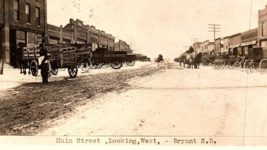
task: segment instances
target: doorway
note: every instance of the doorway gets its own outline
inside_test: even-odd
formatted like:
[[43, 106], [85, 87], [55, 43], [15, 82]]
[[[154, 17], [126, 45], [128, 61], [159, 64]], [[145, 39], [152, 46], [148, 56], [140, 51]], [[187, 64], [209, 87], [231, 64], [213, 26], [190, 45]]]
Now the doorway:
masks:
[[10, 65], [16, 68], [17, 68], [16, 52], [17, 45], [16, 40], [16, 30], [10, 30]]

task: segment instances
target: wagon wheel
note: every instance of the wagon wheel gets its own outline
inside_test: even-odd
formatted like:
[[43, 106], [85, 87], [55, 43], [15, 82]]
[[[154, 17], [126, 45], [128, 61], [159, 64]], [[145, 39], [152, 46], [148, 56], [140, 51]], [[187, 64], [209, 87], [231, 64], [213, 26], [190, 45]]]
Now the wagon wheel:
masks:
[[104, 65], [103, 61], [102, 63], [101, 61], [99, 64], [98, 62], [97, 69], [101, 69]]
[[216, 70], [216, 64], [217, 62], [216, 61], [211, 65], [214, 70]]
[[249, 63], [250, 65], [250, 60], [248, 59], [246, 60], [245, 61], [243, 67], [246, 73], [249, 73], [249, 67], [250, 69]]
[[233, 69], [238, 69], [240, 66], [240, 62], [238, 61], [236, 61], [233, 66], [235, 68]]
[[255, 69], [254, 62], [252, 60], [249, 64], [249, 69], [250, 73], [253, 73]]
[[38, 65], [37, 61], [33, 60], [32, 60], [30, 64], [30, 69], [32, 73], [33, 76], [37, 76], [38, 74]]
[[135, 60], [132, 60], [128, 58], [126, 58], [126, 65], [129, 66], [134, 66], [135, 64]]
[[53, 75], [57, 75], [58, 73], [58, 68], [53, 68], [52, 67], [51, 72]]
[[89, 68], [90, 67], [92, 69], [97, 69], [99, 64], [97, 60], [92, 59], [88, 61], [90, 62]]
[[227, 69], [228, 65], [227, 66], [225, 62], [221, 62], [221, 64], [222, 64], [220, 69], [223, 70], [223, 69]]
[[245, 70], [244, 65], [246, 60], [242, 59], [240, 62], [240, 67], [242, 72], [246, 71]]
[[210, 66], [211, 65], [211, 61], [212, 60], [209, 59], [205, 60], [204, 65], [206, 66]]
[[259, 70], [262, 74], [266, 74], [267, 72], [267, 59], [262, 59], [259, 65]]
[[110, 64], [113, 69], [120, 69], [122, 66], [122, 61], [119, 59], [114, 59]]
[[230, 61], [228, 64], [228, 68], [231, 70], [235, 69], [234, 68], [234, 67]]
[[70, 65], [72, 66], [68, 67], [68, 72], [71, 78], [75, 78], [76, 77], [78, 73], [78, 69], [77, 65]]
[[82, 62], [80, 66], [81, 70], [85, 72], [88, 72], [90, 68], [89, 66], [89, 62], [90, 63], [88, 59], [84, 59], [86, 60], [82, 60]]

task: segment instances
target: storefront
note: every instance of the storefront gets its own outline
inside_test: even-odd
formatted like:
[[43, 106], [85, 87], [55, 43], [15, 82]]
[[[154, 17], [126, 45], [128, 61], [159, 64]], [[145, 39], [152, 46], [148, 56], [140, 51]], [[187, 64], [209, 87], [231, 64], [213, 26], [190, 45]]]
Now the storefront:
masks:
[[231, 55], [236, 55], [234, 56], [240, 55], [242, 54], [241, 47], [240, 48], [241, 42], [241, 33], [237, 33], [239, 34], [235, 34], [229, 37], [229, 41], [230, 45], [228, 49], [228, 54]]
[[[18, 45], [23, 46], [27, 46], [38, 45], [46, 42], [47, 22], [46, 14], [47, 14], [47, 0], [27, 0], [27, 2], [18, 0], [2, 0], [2, 4], [0, 7], [0, 16], [2, 16], [0, 20], [1, 35], [0, 40], [1, 38], [1, 55], [4, 59], [6, 63], [16, 67], [18, 66]], [[8, 10], [4, 9], [8, 7]]]
[[258, 32], [258, 28], [251, 30], [241, 33], [241, 54], [239, 55], [244, 56], [248, 56], [248, 51], [251, 47], [252, 48], [257, 45]]

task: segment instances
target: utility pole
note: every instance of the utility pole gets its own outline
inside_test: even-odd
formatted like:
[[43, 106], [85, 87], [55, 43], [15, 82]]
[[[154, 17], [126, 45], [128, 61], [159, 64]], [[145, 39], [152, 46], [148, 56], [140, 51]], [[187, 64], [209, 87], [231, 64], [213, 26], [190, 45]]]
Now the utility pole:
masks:
[[219, 24], [208, 24], [209, 28], [209, 32], [213, 32], [214, 34], [214, 50], [216, 50], [215, 40], [216, 36], [216, 32], [221, 32], [220, 29], [221, 29]]
[[198, 38], [191, 38], [192, 41], [194, 41], [194, 43], [198, 42]]

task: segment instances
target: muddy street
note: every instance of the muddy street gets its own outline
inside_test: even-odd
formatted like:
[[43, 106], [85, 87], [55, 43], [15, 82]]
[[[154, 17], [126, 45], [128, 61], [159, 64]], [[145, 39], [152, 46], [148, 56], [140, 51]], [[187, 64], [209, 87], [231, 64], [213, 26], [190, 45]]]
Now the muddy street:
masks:
[[115, 91], [119, 93], [131, 88], [127, 81], [133, 79], [145, 76], [150, 76], [159, 71], [159, 68], [155, 67], [155, 65], [145, 65], [138, 68], [133, 68], [117, 71], [108, 71], [96, 74], [90, 74], [82, 75], [74, 79], [67, 77], [57, 77], [51, 78], [49, 85], [44, 85], [40, 82], [25, 82], [20, 85], [1, 92], [1, 96], [0, 117], [0, 135], [34, 135], [43, 130], [53, 126], [53, 122], [54, 122], [63, 118], [67, 118], [72, 115], [75, 114], [78, 108], [83, 105], [89, 105], [97, 98], [107, 93]]

